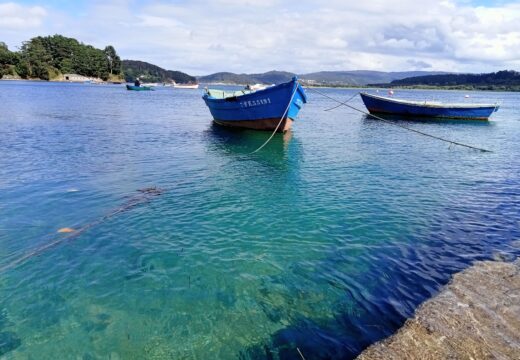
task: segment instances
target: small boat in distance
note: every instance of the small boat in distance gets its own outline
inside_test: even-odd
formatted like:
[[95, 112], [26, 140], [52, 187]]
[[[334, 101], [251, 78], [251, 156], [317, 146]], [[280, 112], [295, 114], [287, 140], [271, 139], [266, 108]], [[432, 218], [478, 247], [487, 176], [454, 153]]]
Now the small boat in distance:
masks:
[[365, 93], [359, 93], [370, 114], [386, 114], [417, 117], [444, 118], [456, 119], [487, 120], [491, 116], [493, 112], [498, 111], [499, 107], [498, 103], [494, 104], [448, 103], [435, 102], [431, 101], [413, 101], [391, 98]]
[[199, 84], [180, 84], [174, 83], [173, 86], [174, 88], [185, 89], [197, 89], [199, 88]]
[[155, 90], [151, 87], [147, 86], [141, 86], [129, 85], [127, 84], [126, 86], [127, 90], [136, 91], [152, 91]]
[[207, 89], [203, 98], [217, 124], [228, 126], [271, 131], [277, 129], [278, 132], [285, 132], [291, 128], [292, 123], [307, 100], [305, 92], [303, 88], [299, 83], [295, 76], [290, 82], [284, 83], [258, 91], [246, 89], [237, 91], [225, 91], [221, 90]]

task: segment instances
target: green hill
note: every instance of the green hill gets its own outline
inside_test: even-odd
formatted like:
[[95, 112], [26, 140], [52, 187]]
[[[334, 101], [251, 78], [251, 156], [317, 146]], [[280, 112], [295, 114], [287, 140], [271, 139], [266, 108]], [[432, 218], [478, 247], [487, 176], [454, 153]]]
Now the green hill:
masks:
[[354, 71], [325, 71], [299, 75], [303, 79], [301, 80], [312, 81], [320, 84], [329, 85], [355, 85], [360, 86], [372, 83], [385, 83], [393, 81], [393, 80], [416, 76], [438, 74], [446, 74], [442, 72], [415, 71], [401, 72], [387, 72], [363, 70], [356, 70]]
[[194, 83], [198, 80], [196, 78], [185, 73], [178, 71], [166, 70], [158, 66], [146, 62], [133, 60], [123, 60], [124, 77], [127, 82], [133, 82], [139, 76], [144, 82], [169, 82], [174, 81], [177, 83]]
[[505, 70], [493, 73], [473, 74], [449, 74], [412, 77], [393, 81], [388, 84], [382, 84], [382, 85], [394, 87], [438, 87], [454, 89], [498, 90], [503, 90], [520, 91], [520, 72], [509, 70]]
[[100, 78], [104, 80], [121, 78], [121, 60], [112, 46], [108, 46], [103, 50], [97, 49], [90, 45], [86, 45], [72, 38], [68, 38], [60, 35], [43, 37], [39, 36], [23, 43], [19, 52], [10, 52], [4, 44], [0, 43], [0, 68], [3, 75], [7, 74], [20, 77], [25, 79], [30, 78], [46, 80], [59, 79], [63, 74], [72, 73], [90, 77]]
[[81, 43], [77, 40], [58, 35], [44, 37], [39, 36], [23, 43], [20, 51], [14, 52], [10, 51], [4, 43], [0, 42], [0, 78], [5, 75], [9, 75], [15, 78], [29, 79], [56, 80], [63, 79], [63, 74], [75, 74], [105, 80], [119, 81], [123, 79], [133, 82], [138, 75], [148, 82], [168, 82], [187, 83], [196, 82], [196, 78], [179, 71], [166, 70], [154, 65], [140, 61], [127, 60], [121, 61], [113, 46], [107, 46], [103, 50]]

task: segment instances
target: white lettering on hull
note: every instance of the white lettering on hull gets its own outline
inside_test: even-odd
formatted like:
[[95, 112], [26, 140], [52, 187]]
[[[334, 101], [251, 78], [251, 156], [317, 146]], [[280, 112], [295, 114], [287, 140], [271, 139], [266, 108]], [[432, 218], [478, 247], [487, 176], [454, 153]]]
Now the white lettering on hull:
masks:
[[270, 98], [262, 98], [264, 99], [252, 100], [248, 101], [244, 101], [240, 102], [241, 109], [242, 108], [246, 108], [260, 106], [271, 104], [271, 102]]

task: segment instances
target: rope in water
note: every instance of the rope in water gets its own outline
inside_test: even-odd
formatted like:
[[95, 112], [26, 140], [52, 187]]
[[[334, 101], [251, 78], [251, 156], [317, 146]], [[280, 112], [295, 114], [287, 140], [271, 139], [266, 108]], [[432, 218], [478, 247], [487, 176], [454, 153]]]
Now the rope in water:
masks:
[[299, 84], [297, 81], [295, 85], [296, 85], [292, 95], [286, 108], [278, 124], [269, 138], [259, 147], [255, 150], [246, 155], [250, 155], [256, 153], [265, 147], [272, 139], [278, 130], [283, 121], [288, 113], [289, 110], [295, 95], [298, 89]]
[[359, 93], [360, 92], [357, 92], [347, 100], [343, 102], [338, 105], [328, 109], [324, 110], [325, 111], [330, 111], [340, 107], [347, 104], [349, 102], [356, 97]]
[[131, 198], [124, 204], [108, 213], [102, 217], [87, 224], [65, 236], [50, 242], [28, 252], [22, 256], [1, 267], [0, 268], [0, 272], [3, 272], [12, 268], [32, 258], [40, 255], [46, 251], [63, 243], [78, 237], [83, 233], [89, 229], [104, 222], [109, 219], [121, 213], [129, 210], [141, 204], [148, 202], [154, 197], [162, 194], [163, 190], [156, 187], [147, 188], [138, 190], [141, 193]]
[[[429, 134], [415, 129], [402, 125], [396, 123], [357, 108], [346, 103], [354, 97], [345, 102], [342, 102], [322, 92], [315, 89], [316, 88], [305, 87], [305, 89], [312, 91], [333, 101], [340, 104], [336, 107], [345, 106], [356, 111], [384, 122], [391, 125], [396, 126], [415, 133], [438, 140], [448, 143], [451, 145], [456, 145], [476, 150], [483, 152], [493, 152], [490, 150], [454, 141], [447, 139], [434, 135]], [[359, 93], [354, 94], [358, 95]]]

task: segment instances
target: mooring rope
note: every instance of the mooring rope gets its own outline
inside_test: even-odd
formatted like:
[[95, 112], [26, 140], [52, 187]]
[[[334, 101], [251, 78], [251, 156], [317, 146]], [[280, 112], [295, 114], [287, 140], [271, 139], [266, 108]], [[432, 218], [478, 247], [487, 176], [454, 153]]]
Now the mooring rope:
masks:
[[269, 138], [259, 147], [255, 150], [245, 155], [250, 155], [256, 153], [266, 146], [272, 139], [278, 130], [284, 119], [288, 113], [289, 110], [295, 95], [298, 89], [299, 84], [296, 80], [295, 88], [287, 106], [278, 124], [273, 132]]
[[72, 230], [69, 235], [66, 235], [30, 251], [18, 258], [1, 267], [0, 268], [0, 272], [3, 272], [12, 268], [32, 258], [40, 255], [46, 251], [63, 243], [76, 238], [89, 229], [104, 222], [120, 213], [127, 211], [139, 205], [150, 201], [152, 198], [162, 194], [165, 190], [155, 187], [150, 187], [138, 190], [140, 194], [133, 197], [119, 207], [113, 210], [102, 217], [83, 226], [76, 230]]
[[315, 92], [335, 102], [340, 104], [336, 107], [345, 106], [356, 111], [384, 122], [391, 125], [396, 126], [415, 133], [442, 141], [448, 143], [452, 145], [456, 145], [476, 150], [483, 152], [491, 152], [493, 151], [474, 146], [465, 144], [447, 139], [434, 135], [429, 134], [406, 126], [402, 125], [396, 123], [357, 108], [351, 105], [347, 104], [347, 102], [342, 102], [322, 92], [310, 87], [305, 87], [305, 89]]
[[349, 102], [356, 97], [359, 93], [360, 92], [357, 92], [347, 100], [343, 102], [338, 105], [328, 109], [324, 110], [325, 111], [330, 111], [340, 107], [347, 104]]

